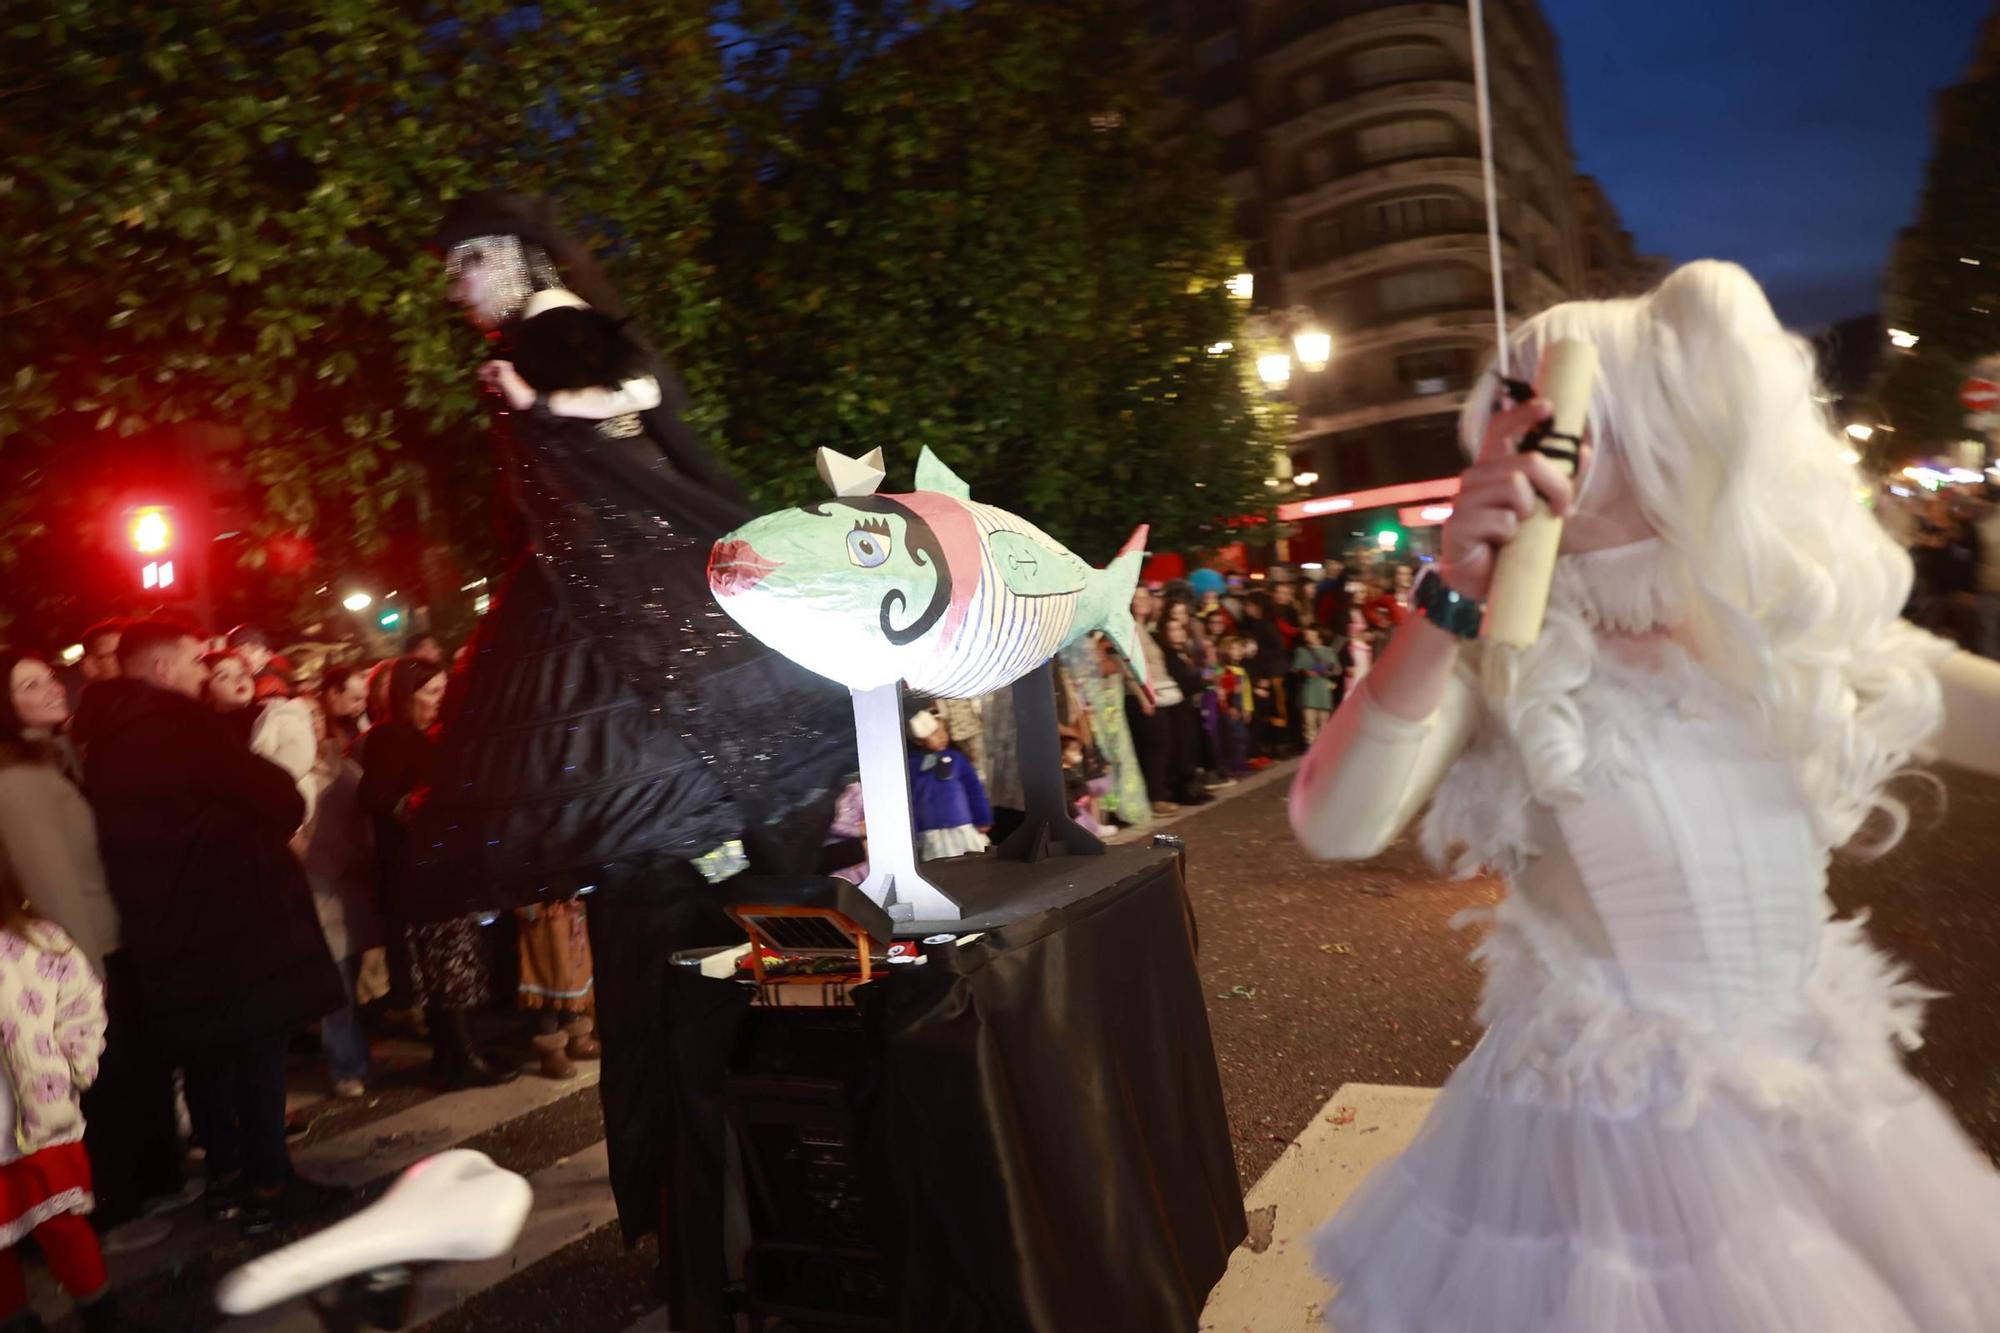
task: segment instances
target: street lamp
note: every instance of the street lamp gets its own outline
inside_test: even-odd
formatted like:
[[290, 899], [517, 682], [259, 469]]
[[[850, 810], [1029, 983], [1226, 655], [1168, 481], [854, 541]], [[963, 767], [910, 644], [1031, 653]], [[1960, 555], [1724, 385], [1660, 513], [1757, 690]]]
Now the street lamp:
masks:
[[1920, 340], [1919, 336], [1905, 330], [1894, 328], [1890, 328], [1885, 331], [1892, 345], [1900, 349], [1909, 350], [1917, 346]]
[[1240, 272], [1227, 279], [1225, 285], [1229, 295], [1239, 300], [1248, 301], [1253, 298], [1255, 285], [1254, 274], [1247, 272]]
[[1257, 370], [1264, 384], [1273, 391], [1287, 387], [1291, 377], [1291, 355], [1281, 351], [1262, 354], [1257, 358]]
[[1875, 432], [1874, 427], [1861, 423], [1853, 423], [1845, 426], [1845, 432], [1850, 438], [1863, 443], [1867, 442]]
[[1294, 484], [1301, 488], [1309, 488], [1317, 484], [1320, 475], [1313, 471], [1297, 472], [1293, 478]]
[[347, 595], [342, 602], [343, 607], [349, 611], [357, 613], [364, 611], [373, 603], [373, 598], [365, 592], [357, 591]]
[[1292, 339], [1298, 361], [1307, 371], [1316, 373], [1325, 369], [1330, 360], [1332, 345], [1331, 335], [1318, 327], [1307, 327], [1294, 332]]

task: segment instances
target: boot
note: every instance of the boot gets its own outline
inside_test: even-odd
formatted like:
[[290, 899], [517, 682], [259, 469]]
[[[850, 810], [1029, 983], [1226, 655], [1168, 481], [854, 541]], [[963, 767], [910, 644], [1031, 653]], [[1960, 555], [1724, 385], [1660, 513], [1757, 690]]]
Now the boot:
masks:
[[568, 1080], [577, 1077], [577, 1071], [566, 1050], [568, 1039], [564, 1033], [558, 1032], [553, 1034], [533, 1036], [532, 1041], [540, 1060], [539, 1074], [543, 1077], [554, 1080]]
[[594, 1060], [602, 1057], [602, 1045], [594, 1036], [594, 1017], [586, 1015], [577, 1018], [565, 1025], [562, 1030], [567, 1037], [567, 1055], [574, 1060]]
[[518, 1071], [498, 1069], [486, 1061], [474, 1047], [465, 1010], [433, 1007], [430, 1014], [434, 1048], [434, 1067], [447, 1090], [455, 1091], [475, 1087], [491, 1087], [510, 1083], [518, 1077]]

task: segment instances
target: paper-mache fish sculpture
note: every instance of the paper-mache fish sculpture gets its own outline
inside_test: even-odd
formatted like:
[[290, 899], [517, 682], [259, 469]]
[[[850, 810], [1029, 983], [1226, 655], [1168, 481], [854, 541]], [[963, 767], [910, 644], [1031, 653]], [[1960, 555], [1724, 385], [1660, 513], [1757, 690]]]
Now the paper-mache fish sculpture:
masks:
[[926, 447], [919, 458], [914, 492], [878, 495], [885, 473], [880, 449], [858, 460], [822, 448], [817, 466], [833, 497], [757, 518], [718, 541], [711, 554], [708, 579], [721, 607], [753, 635], [786, 657], [857, 692], [897, 683], [935, 698], [969, 698], [992, 692], [1018, 679], [1088, 632], [1103, 630], [1144, 681], [1146, 667], [1129, 607], [1144, 557], [1145, 527], [1139, 528], [1107, 568], [1096, 570], [1036, 526], [1015, 515], [971, 500], [968, 486]]

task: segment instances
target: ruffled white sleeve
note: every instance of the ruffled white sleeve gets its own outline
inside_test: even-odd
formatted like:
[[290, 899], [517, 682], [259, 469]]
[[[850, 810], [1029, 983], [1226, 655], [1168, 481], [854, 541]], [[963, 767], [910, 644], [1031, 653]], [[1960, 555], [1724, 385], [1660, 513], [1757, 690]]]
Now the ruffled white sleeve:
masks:
[[1363, 860], [1381, 854], [1398, 838], [1433, 795], [1448, 768], [1467, 745], [1476, 717], [1472, 686], [1454, 674], [1437, 711], [1420, 722], [1399, 718], [1382, 708], [1366, 680], [1326, 725], [1295, 781], [1290, 796], [1290, 819], [1295, 834], [1309, 855], [1326, 860]]

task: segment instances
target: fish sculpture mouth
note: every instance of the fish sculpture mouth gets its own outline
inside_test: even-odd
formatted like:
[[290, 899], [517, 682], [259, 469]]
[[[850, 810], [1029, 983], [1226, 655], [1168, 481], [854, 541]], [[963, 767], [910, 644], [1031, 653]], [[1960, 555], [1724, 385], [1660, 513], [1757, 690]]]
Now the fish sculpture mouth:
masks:
[[737, 596], [750, 591], [777, 569], [779, 565], [760, 556], [748, 542], [735, 539], [726, 539], [716, 543], [712, 550], [707, 572], [711, 590], [719, 597]]

